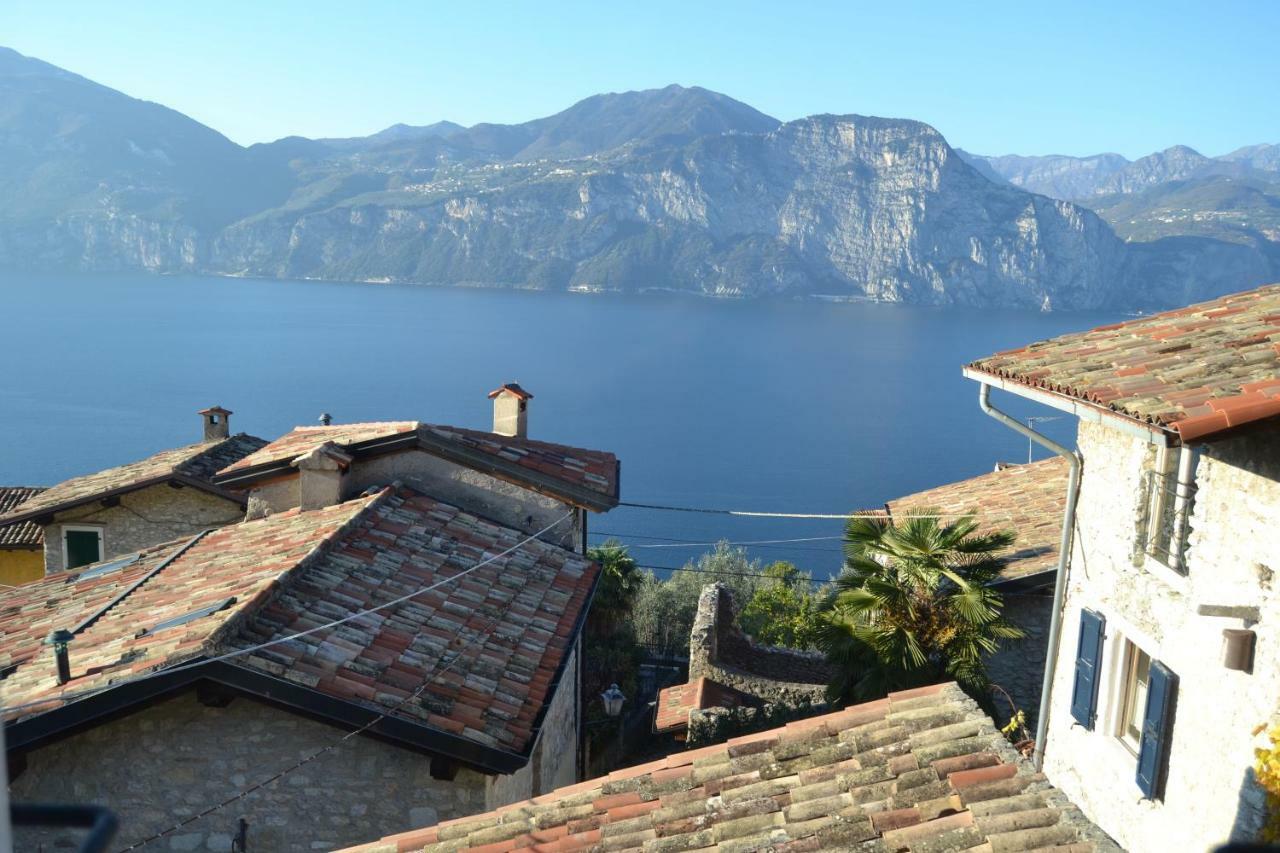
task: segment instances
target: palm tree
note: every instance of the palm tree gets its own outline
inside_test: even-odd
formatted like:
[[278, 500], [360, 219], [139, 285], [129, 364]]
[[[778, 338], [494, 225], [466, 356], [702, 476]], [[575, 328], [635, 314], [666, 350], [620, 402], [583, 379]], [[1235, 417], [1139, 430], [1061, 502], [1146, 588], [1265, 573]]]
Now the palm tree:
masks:
[[990, 585], [1004, 564], [996, 555], [1014, 543], [1013, 531], [980, 533], [972, 516], [941, 524], [935, 510], [919, 509], [896, 521], [864, 517], [849, 520], [845, 534], [846, 566], [827, 602], [819, 643], [837, 672], [827, 691], [830, 699], [871, 699], [892, 691], [953, 678], [975, 696], [988, 684], [982, 656], [997, 649], [1000, 640], [1022, 637], [1021, 629], [1001, 617], [1003, 599]]

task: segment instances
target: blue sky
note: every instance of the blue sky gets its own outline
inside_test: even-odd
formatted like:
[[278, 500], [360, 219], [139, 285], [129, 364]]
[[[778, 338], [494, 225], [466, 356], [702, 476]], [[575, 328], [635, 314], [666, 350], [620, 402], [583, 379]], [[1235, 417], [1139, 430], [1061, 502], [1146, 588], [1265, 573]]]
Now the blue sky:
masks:
[[1181, 142], [1212, 156], [1252, 142], [1280, 142], [1280, 97], [1274, 60], [1280, 25], [1280, 1], [1049, 3], [673, 2], [401, 3], [270, 0], [193, 3], [6, 0], [0, 8], [0, 43], [131, 94], [175, 108], [245, 144], [288, 136], [366, 135], [393, 123], [520, 121], [549, 114], [596, 92], [659, 87], [674, 82], [719, 90], [784, 120], [821, 112], [911, 117], [933, 124], [956, 146], [983, 153], [1084, 154], [1110, 150], [1134, 157]]

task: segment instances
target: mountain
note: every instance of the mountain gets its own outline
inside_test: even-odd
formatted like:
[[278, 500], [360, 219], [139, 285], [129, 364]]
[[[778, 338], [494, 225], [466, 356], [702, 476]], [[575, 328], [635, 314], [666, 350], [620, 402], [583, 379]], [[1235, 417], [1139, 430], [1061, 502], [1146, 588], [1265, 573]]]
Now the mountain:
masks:
[[283, 200], [293, 179], [286, 171], [262, 166], [226, 137], [166, 107], [130, 97], [43, 62], [0, 47], [0, 198], [4, 199], [0, 217], [9, 224], [107, 214], [151, 222], [179, 221], [198, 229], [217, 227]]
[[[1045, 308], [1153, 308], [1240, 289], [1278, 276], [1269, 232], [1211, 236], [1161, 235], [1126, 243], [1091, 209], [1016, 187], [992, 161], [961, 157], [933, 127], [912, 120], [823, 115], [782, 123], [738, 101], [704, 89], [679, 87], [592, 96], [555, 115], [515, 125], [397, 125], [368, 137], [322, 140], [293, 137], [243, 148], [179, 113], [135, 99], [7, 50], [0, 57], [0, 266], [199, 273], [595, 291], [671, 290], [718, 296], [798, 296]], [[1123, 165], [1106, 179], [1125, 173], [1124, 189], [1179, 174], [1194, 153], [1167, 153], [1161, 163]], [[1224, 167], [1254, 173], [1270, 152], [1250, 149]], [[1265, 191], [1238, 202], [1262, 209]], [[1037, 164], [1020, 164], [1029, 182]]]
[[461, 125], [448, 121], [440, 121], [429, 125], [415, 126], [399, 123], [390, 126], [376, 133], [363, 137], [335, 138], [323, 138], [316, 141], [333, 148], [345, 150], [362, 149], [393, 143], [445, 137], [467, 130]]
[[1206, 157], [1188, 146], [1175, 146], [1132, 161], [1113, 153], [1076, 157], [1061, 155], [1031, 156], [1010, 155], [990, 156], [961, 152], [962, 156], [972, 164], [1022, 189], [1066, 200], [1085, 202], [1094, 197], [1135, 193], [1169, 182], [1223, 177], [1252, 178], [1267, 181], [1280, 181], [1280, 146], [1263, 144], [1241, 148], [1217, 158]]
[[677, 146], [605, 158], [511, 167], [498, 184], [489, 180], [490, 170], [445, 171], [443, 179], [350, 198], [338, 204], [269, 214], [226, 229], [215, 248], [222, 262], [252, 275], [386, 279], [495, 286], [634, 291], [657, 287], [719, 295], [808, 294], [938, 303], [1094, 306], [1106, 303], [1122, 245], [1096, 216], [1078, 207], [991, 183], [958, 158], [937, 131], [919, 122], [850, 116], [816, 116], [779, 126], [770, 132], [708, 135]]

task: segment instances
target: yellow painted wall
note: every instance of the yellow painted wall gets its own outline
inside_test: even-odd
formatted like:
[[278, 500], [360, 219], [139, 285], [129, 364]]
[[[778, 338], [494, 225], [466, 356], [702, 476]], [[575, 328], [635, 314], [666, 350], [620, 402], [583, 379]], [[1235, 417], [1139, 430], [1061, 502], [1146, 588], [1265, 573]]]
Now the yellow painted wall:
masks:
[[0, 549], [0, 584], [9, 585], [15, 585], [39, 579], [44, 576], [44, 557], [42, 549], [27, 550], [9, 549]]

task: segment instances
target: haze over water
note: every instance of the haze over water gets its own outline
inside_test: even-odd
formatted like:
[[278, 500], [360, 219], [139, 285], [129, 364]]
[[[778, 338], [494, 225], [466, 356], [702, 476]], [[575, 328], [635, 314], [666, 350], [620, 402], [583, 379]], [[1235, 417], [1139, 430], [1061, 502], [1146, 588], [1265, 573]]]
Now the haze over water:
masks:
[[[5, 276], [0, 277], [0, 320], [9, 367], [0, 378], [0, 485], [46, 485], [200, 439], [199, 409], [217, 402], [234, 411], [231, 428], [271, 439], [328, 411], [336, 422], [412, 419], [482, 429], [492, 426], [488, 390], [513, 379], [532, 391], [529, 437], [616, 452], [622, 461], [622, 498], [630, 502], [801, 513], [828, 513], [881, 506], [888, 499], [989, 471], [997, 460], [1026, 461], [1028, 443], [977, 410], [977, 383], [961, 378], [960, 365], [992, 352], [1118, 319], [1110, 313], [1039, 313], [789, 301], [722, 302], [675, 296], [601, 296], [380, 285], [152, 276]], [[607, 533], [639, 546], [632, 553], [645, 565], [674, 566], [708, 549], [662, 539], [704, 542], [839, 537], [841, 522], [743, 518], [620, 508], [590, 521], [594, 542]], [[790, 559], [821, 577], [839, 568], [839, 540], [831, 539], [750, 547], [763, 560]], [[1019, 416], [1056, 414], [997, 393], [997, 404]], [[1066, 417], [1039, 425], [1058, 440], [1072, 441], [1075, 421]]]

